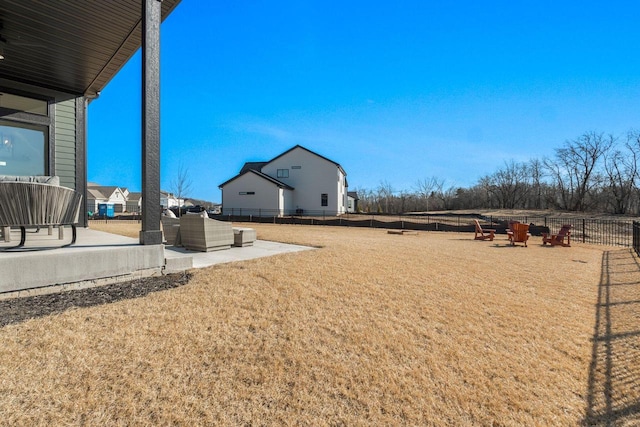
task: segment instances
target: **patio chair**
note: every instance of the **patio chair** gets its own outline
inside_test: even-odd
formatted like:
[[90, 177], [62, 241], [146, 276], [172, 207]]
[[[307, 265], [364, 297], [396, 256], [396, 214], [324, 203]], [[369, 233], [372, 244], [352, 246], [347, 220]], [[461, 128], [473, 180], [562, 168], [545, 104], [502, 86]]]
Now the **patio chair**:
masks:
[[477, 240], [486, 240], [493, 241], [493, 240], [495, 236], [495, 229], [483, 229], [477, 219], [474, 219], [475, 225], [475, 235], [474, 239]]
[[180, 220], [179, 218], [163, 215], [161, 218], [162, 228], [165, 241], [167, 245], [180, 246], [181, 242], [180, 235]]
[[3, 249], [12, 249], [24, 246], [26, 238], [26, 228], [35, 228], [48, 227], [50, 235], [54, 226], [58, 227], [59, 239], [63, 238], [64, 225], [70, 225], [72, 229], [72, 235], [71, 242], [67, 246], [75, 243], [77, 233], [76, 231], [82, 199], [82, 195], [70, 188], [60, 186], [58, 176], [0, 176], [0, 227], [2, 228], [5, 242], [10, 242], [10, 227], [20, 228], [21, 238], [19, 245]]
[[231, 223], [225, 222], [203, 217], [199, 215], [185, 215], [180, 218], [180, 237], [182, 246], [187, 249], [202, 252], [206, 252], [225, 249], [229, 249], [234, 243], [234, 233]]
[[515, 246], [515, 243], [518, 242], [524, 243], [524, 246], [527, 247], [527, 241], [531, 235], [529, 232], [529, 224], [526, 224], [515, 221], [509, 223], [509, 228], [507, 231], [508, 238], [512, 246]]
[[[548, 243], [552, 246], [557, 246], [570, 247], [570, 234], [571, 224], [564, 224], [560, 230], [557, 234], [542, 233], [543, 241], [543, 245], [546, 245]], [[566, 243], [564, 242], [566, 237]]]

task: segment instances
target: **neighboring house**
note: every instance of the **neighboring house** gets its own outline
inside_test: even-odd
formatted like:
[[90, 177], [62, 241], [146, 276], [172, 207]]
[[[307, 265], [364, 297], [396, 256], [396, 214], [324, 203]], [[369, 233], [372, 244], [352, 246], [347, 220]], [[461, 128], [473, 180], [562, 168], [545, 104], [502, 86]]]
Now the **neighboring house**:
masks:
[[160, 193], [160, 203], [162, 208], [164, 209], [168, 209], [174, 207], [178, 207], [182, 205], [183, 200], [176, 198], [173, 194], [173, 193], [162, 191]]
[[140, 214], [142, 210], [142, 192], [130, 192], [127, 199], [126, 204], [126, 212]]
[[[87, 211], [95, 213], [99, 210], [98, 206], [103, 203], [113, 205], [116, 213], [122, 212], [137, 213], [142, 213], [142, 192], [129, 192], [127, 188], [114, 186], [102, 186], [95, 183], [88, 183], [87, 196]], [[181, 206], [193, 206], [198, 205], [207, 207], [213, 204], [208, 201], [196, 199], [179, 199], [169, 192], [161, 191], [160, 204], [164, 209]]]
[[94, 184], [89, 184], [87, 188], [87, 212], [98, 212], [98, 205], [102, 203], [110, 204], [114, 206], [114, 212], [118, 213], [125, 212], [129, 193], [128, 188], [122, 188], [115, 186], [102, 186]]
[[346, 173], [340, 164], [301, 146], [297, 145], [267, 162], [249, 162], [244, 165], [239, 174], [218, 186], [222, 191], [222, 214], [283, 215], [296, 213], [338, 215], [347, 212], [347, 186]]
[[98, 189], [87, 188], [86, 210], [89, 214], [93, 214], [98, 212], [98, 205], [100, 204], [107, 203], [107, 199]]
[[352, 192], [348, 192], [347, 195], [347, 212], [351, 213], [355, 213], [358, 212], [358, 203], [359, 199], [357, 194], [358, 193], [354, 191]]

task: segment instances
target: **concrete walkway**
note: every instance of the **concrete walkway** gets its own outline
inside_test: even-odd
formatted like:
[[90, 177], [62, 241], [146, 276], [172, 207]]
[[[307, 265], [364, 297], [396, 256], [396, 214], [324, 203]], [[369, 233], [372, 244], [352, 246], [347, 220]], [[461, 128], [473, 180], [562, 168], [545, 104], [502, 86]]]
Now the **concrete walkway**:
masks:
[[256, 240], [253, 246], [239, 247], [235, 247], [225, 250], [206, 252], [199, 252], [189, 251], [181, 247], [165, 246], [166, 267], [168, 272], [177, 270], [172, 266], [173, 262], [185, 257], [192, 257], [192, 268], [201, 268], [217, 264], [254, 259], [285, 253], [289, 253], [315, 249], [311, 247], [259, 240]]

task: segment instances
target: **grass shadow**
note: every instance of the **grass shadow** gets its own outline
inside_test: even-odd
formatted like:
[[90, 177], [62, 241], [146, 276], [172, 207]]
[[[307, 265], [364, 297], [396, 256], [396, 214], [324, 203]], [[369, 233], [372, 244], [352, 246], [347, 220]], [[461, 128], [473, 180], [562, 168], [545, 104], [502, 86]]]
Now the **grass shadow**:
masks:
[[[640, 425], [640, 263], [631, 249], [605, 251], [602, 260], [602, 269], [598, 295], [587, 396], [587, 406], [583, 425], [596, 426]], [[630, 264], [635, 265], [633, 269], [629, 268]]]
[[178, 273], [166, 275], [142, 278], [130, 281], [83, 289], [59, 292], [50, 294], [0, 300], [0, 327], [25, 321], [29, 319], [42, 317], [56, 313], [60, 313], [75, 307], [88, 307], [116, 302], [122, 300], [143, 297], [151, 293], [178, 287], [187, 284], [191, 277], [191, 273]]

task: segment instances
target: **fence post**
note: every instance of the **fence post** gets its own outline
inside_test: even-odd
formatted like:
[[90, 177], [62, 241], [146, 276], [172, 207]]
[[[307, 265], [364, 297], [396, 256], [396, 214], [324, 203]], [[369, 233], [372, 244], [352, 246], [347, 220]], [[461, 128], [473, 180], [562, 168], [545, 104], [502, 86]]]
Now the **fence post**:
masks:
[[586, 219], [583, 218], [582, 221], [582, 243], [585, 243], [586, 231]]

